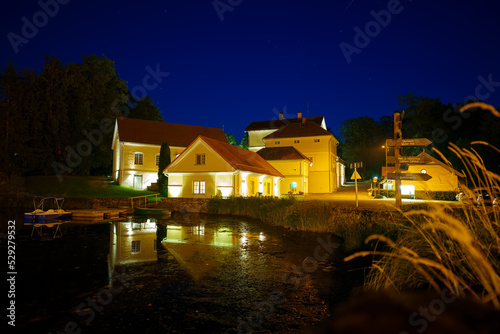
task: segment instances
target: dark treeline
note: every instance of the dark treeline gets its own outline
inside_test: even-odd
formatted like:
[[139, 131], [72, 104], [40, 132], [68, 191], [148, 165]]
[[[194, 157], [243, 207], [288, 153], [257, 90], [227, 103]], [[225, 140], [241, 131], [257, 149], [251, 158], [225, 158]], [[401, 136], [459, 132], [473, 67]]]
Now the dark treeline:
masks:
[[[462, 148], [472, 148], [478, 152], [484, 160], [486, 167], [491, 171], [500, 173], [500, 162], [497, 155], [493, 149], [482, 145], [470, 145], [474, 141], [484, 141], [500, 149], [500, 120], [487, 111], [475, 108], [460, 114], [459, 109], [465, 105], [476, 101], [469, 101], [453, 104], [444, 104], [437, 98], [421, 97], [409, 94], [399, 97], [401, 109], [405, 111], [402, 128], [403, 138], [427, 138], [433, 142], [430, 146], [424, 148], [420, 147], [408, 147], [403, 150], [404, 155], [417, 155], [423, 150], [441, 160], [438, 154], [434, 152], [433, 148], [439, 149], [458, 171], [462, 171], [464, 167], [460, 159], [447, 148], [451, 142]], [[393, 138], [393, 114], [387, 116], [383, 116], [378, 120], [368, 117], [362, 117], [345, 120], [342, 124], [340, 131], [341, 141], [340, 154], [347, 164], [351, 162], [363, 161], [365, 167], [361, 171], [364, 175], [363, 179], [376, 176], [381, 177], [381, 167], [385, 165], [385, 152], [384, 148], [385, 140]], [[392, 148], [388, 154], [393, 155]]]
[[60, 175], [64, 174], [83, 175], [105, 175], [111, 172], [112, 157], [111, 144], [115, 119], [121, 116], [146, 119], [161, 120], [159, 111], [148, 95], [140, 100], [134, 99], [128, 89], [126, 82], [121, 79], [115, 70], [114, 62], [103, 56], [82, 56], [81, 63], [63, 64], [59, 58], [47, 57], [39, 74], [31, 69], [19, 70], [11, 63], [0, 73], [0, 156], [0, 171], [9, 175]]
[[[159, 110], [148, 95], [138, 100], [132, 96], [126, 84], [115, 71], [114, 62], [104, 57], [85, 55], [80, 63], [63, 64], [59, 58], [47, 57], [39, 74], [32, 69], [18, 70], [12, 62], [0, 72], [0, 171], [8, 175], [105, 175], [111, 173], [112, 157], [111, 144], [115, 119], [122, 116], [141, 119], [162, 120]], [[461, 161], [448, 150], [448, 143], [452, 142], [461, 147], [471, 147], [471, 141], [482, 140], [500, 148], [500, 120], [494, 117], [490, 112], [478, 109], [461, 113], [457, 110], [465, 103], [443, 104], [440, 100], [408, 94], [400, 97], [401, 110], [405, 110], [403, 138], [428, 138], [434, 143], [425, 149], [427, 153], [437, 156], [432, 148], [438, 148], [459, 172], [463, 168]], [[343, 121], [340, 131], [341, 143], [339, 154], [347, 163], [363, 161], [365, 167], [361, 171], [364, 177], [380, 176], [381, 168], [385, 163], [384, 140], [393, 138], [393, 125], [392, 114], [376, 120], [367, 116]], [[500, 169], [498, 158], [491, 148], [473, 144], [474, 149], [481, 155], [490, 170], [498, 173]], [[404, 155], [417, 155], [422, 148], [406, 148]], [[244, 147], [248, 145], [245, 137], [239, 145], [231, 135], [233, 144]]]

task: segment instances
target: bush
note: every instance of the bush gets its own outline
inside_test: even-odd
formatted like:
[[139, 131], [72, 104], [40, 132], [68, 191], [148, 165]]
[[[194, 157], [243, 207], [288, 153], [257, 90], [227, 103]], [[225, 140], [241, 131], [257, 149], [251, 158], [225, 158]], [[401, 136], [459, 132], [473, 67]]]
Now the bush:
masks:
[[454, 201], [455, 199], [456, 193], [452, 191], [416, 191], [416, 198], [419, 199], [442, 200], [449, 201]]

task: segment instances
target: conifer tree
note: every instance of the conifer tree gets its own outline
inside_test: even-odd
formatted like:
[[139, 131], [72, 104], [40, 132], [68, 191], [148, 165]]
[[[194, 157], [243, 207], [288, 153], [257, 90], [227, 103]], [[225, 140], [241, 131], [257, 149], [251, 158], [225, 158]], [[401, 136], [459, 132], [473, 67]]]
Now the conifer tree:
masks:
[[168, 197], [168, 179], [162, 171], [169, 165], [171, 161], [170, 150], [169, 146], [167, 142], [163, 142], [161, 146], [160, 153], [158, 175], [158, 179], [157, 183], [158, 185], [159, 191], [163, 196]]

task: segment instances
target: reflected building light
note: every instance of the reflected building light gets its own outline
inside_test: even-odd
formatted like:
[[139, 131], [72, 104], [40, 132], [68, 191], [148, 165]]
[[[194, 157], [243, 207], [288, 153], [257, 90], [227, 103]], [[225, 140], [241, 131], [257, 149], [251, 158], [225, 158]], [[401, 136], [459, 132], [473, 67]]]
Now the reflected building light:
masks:
[[260, 232], [259, 236], [259, 240], [261, 241], [265, 241], [266, 237], [263, 232]]
[[167, 229], [179, 230], [183, 228], [181, 226], [171, 225], [167, 225]]
[[155, 229], [156, 227], [156, 220], [155, 218], [149, 219], [148, 217], [146, 224], [146, 228], [149, 229]]
[[174, 225], [167, 225], [167, 233], [166, 238], [164, 238], [163, 242], [168, 243], [187, 243], [187, 240], [184, 240], [185, 237], [183, 237], [184, 233], [183, 232], [183, 228], [182, 226]]
[[224, 227], [220, 227], [218, 228], [213, 230], [213, 242], [210, 244], [216, 246], [221, 246], [226, 247], [233, 246], [233, 238], [232, 229], [230, 228]]
[[204, 225], [198, 225], [194, 227], [195, 230], [195, 234], [198, 235], [204, 235], [205, 231], [205, 229]]

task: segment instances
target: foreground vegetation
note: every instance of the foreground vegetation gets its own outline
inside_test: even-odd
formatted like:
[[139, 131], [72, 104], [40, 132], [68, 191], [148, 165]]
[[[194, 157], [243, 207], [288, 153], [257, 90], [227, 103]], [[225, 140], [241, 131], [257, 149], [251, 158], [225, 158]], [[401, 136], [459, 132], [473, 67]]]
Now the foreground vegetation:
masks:
[[[476, 206], [466, 203], [460, 212], [453, 211], [446, 205], [433, 206], [426, 210], [412, 210], [403, 214], [406, 224], [395, 222], [395, 227], [399, 232], [395, 238], [385, 234], [375, 234], [366, 239], [367, 242], [381, 241], [386, 248], [359, 252], [346, 258], [347, 261], [363, 256], [376, 256], [364, 286], [371, 290], [385, 290], [401, 292], [407, 290], [432, 288], [440, 293], [445, 289], [456, 296], [471, 296], [478, 301], [492, 304], [496, 309], [500, 309], [500, 227], [499, 223], [500, 209], [496, 206]], [[468, 182], [474, 188], [483, 188], [494, 194], [500, 183], [500, 175], [490, 172], [486, 167], [481, 157], [474, 148], [465, 149], [450, 143], [450, 149], [463, 163], [466, 169]], [[473, 142], [474, 145], [488, 146], [498, 154], [500, 150], [485, 142]], [[482, 107], [491, 110], [492, 114], [500, 118], [500, 114], [493, 107], [477, 103]], [[474, 192], [465, 186], [466, 197], [475, 198]]]

